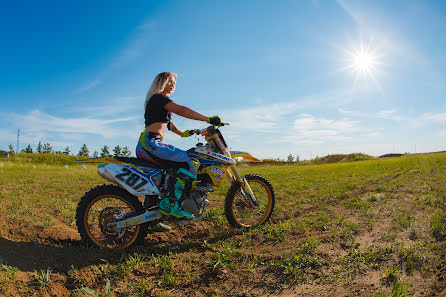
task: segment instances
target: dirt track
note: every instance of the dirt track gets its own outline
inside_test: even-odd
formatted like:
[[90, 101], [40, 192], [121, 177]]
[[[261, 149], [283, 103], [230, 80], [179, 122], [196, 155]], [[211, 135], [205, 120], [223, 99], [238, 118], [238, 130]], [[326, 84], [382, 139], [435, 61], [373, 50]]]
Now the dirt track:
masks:
[[[144, 245], [121, 252], [82, 247], [72, 219], [80, 195], [102, 180], [95, 178], [94, 171], [61, 175], [47, 168], [36, 178], [32, 172], [22, 178], [33, 190], [13, 182], [1, 180], [0, 257], [0, 293], [10, 296], [89, 296], [85, 288], [106, 295], [108, 282], [111, 296], [360, 296], [389, 296], [397, 283], [406, 295], [423, 296], [443, 296], [446, 292], [445, 232], [440, 209], [445, 210], [445, 173], [443, 160], [430, 162], [407, 159], [408, 164], [397, 161], [387, 161], [304, 167], [285, 166], [267, 167], [262, 169], [276, 187], [278, 201], [275, 214], [270, 224], [250, 231], [242, 231], [229, 227], [221, 210], [224, 197], [220, 192], [212, 196], [211, 215], [200, 221], [181, 226], [174, 225], [170, 232], [153, 232], [147, 236]], [[435, 216], [439, 219], [437, 236], [433, 236], [432, 223]], [[43, 272], [49, 272], [50, 279], [46, 281]], [[66, 184], [77, 188], [67, 189]]]

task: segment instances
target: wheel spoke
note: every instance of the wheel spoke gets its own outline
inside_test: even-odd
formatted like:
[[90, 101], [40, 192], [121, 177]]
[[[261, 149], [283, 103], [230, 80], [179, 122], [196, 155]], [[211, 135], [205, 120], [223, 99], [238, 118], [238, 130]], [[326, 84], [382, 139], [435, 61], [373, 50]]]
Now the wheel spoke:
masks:
[[274, 200], [274, 191], [268, 181], [263, 177], [256, 175], [247, 175], [246, 179], [259, 205], [258, 207], [254, 207], [251, 202], [246, 196], [242, 194], [241, 190], [238, 190], [233, 197], [230, 216], [232, 216], [235, 221], [236, 225], [244, 227], [250, 227], [262, 224], [269, 218], [273, 210]]
[[93, 240], [103, 247], [114, 248], [121, 248], [126, 246], [129, 242], [134, 241], [134, 238], [137, 234], [137, 230], [140, 226], [133, 226], [122, 231], [108, 229], [107, 224], [115, 222], [115, 215], [124, 212], [131, 214], [135, 212], [132, 206], [126, 201], [120, 197], [116, 196], [102, 196], [91, 205], [88, 213], [87, 214], [88, 230], [91, 235]]

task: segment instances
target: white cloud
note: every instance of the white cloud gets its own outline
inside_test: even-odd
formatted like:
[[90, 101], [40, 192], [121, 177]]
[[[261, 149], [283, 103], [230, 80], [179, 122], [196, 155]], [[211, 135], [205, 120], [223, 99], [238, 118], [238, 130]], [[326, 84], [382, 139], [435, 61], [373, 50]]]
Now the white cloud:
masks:
[[360, 111], [343, 109], [344, 108], [338, 108], [338, 112], [342, 114], [345, 114], [354, 117], [356, 117], [374, 119], [385, 119], [392, 120], [398, 122], [399, 122], [404, 119], [403, 117], [396, 114], [397, 113], [395, 109], [387, 110], [383, 110], [365, 113]]
[[393, 109], [391, 110], [382, 110], [378, 112], [378, 117], [385, 119], [388, 119], [399, 122], [402, 118], [399, 116], [394, 114], [397, 112]]
[[339, 112], [343, 114], [354, 114], [355, 112], [355, 111], [343, 109], [344, 108], [338, 108], [338, 112]]
[[117, 124], [121, 125], [126, 122], [134, 121], [138, 117], [125, 117], [113, 119], [101, 119], [88, 117], [70, 118], [59, 117], [44, 113], [38, 110], [34, 110], [26, 114], [11, 113], [4, 116], [7, 121], [13, 123], [20, 123], [21, 128], [31, 134], [36, 133], [54, 132], [57, 133], [74, 133], [99, 135], [105, 138], [112, 138], [122, 134], [122, 128], [114, 128]]
[[[291, 101], [281, 102], [276, 99], [265, 100], [263, 98], [255, 100], [261, 103], [248, 107], [238, 107], [230, 109], [222, 110], [219, 113], [223, 121], [231, 123], [231, 127], [238, 127], [237, 130], [231, 128], [227, 131], [235, 137], [243, 132], [239, 130], [246, 131], [264, 133], [277, 133], [279, 134], [293, 126], [293, 123], [297, 116], [304, 110], [321, 109], [321, 106], [330, 110], [336, 108], [337, 106], [346, 104], [352, 100], [352, 95], [351, 90], [342, 89], [338, 89], [329, 92], [308, 96]], [[276, 102], [269, 104], [264, 104], [264, 102]]]
[[312, 115], [306, 114], [301, 114], [299, 118], [294, 121], [294, 128], [298, 131], [303, 134], [311, 134], [315, 133], [323, 135], [335, 135], [343, 133], [351, 133], [360, 131], [360, 127], [357, 127], [358, 121], [352, 121], [346, 118], [339, 120], [333, 120], [322, 118], [317, 118]]
[[446, 112], [442, 112], [438, 113], [427, 113], [423, 114], [421, 118], [424, 120], [428, 121], [441, 122], [442, 122], [446, 124]]
[[334, 141], [339, 142], [349, 140], [351, 140], [356, 133], [361, 131], [358, 121], [353, 121], [346, 118], [338, 120], [335, 120], [323, 118], [318, 118], [309, 114], [300, 114], [299, 117], [294, 120], [293, 129], [284, 134], [279, 141], [288, 142], [295, 144], [320, 144]]
[[287, 102], [283, 103], [279, 103], [267, 105], [257, 106], [256, 107], [231, 110], [222, 111], [222, 117], [225, 121], [229, 121], [232, 126], [240, 127], [244, 130], [268, 132], [272, 132], [282, 128], [290, 120], [287, 120], [301, 108], [297, 103], [292, 103]]
[[379, 136], [382, 134], [378, 132], [370, 132], [372, 133], [368, 133], [364, 135], [366, 138], [375, 137]]
[[[338, 119], [332, 119], [325, 117], [318, 117], [311, 114], [299, 112], [317, 103], [316, 97], [313, 97], [311, 101], [307, 98], [298, 102], [282, 102], [242, 109], [226, 110], [220, 114], [223, 119], [231, 123], [230, 128], [225, 128], [225, 135], [230, 136], [232, 141], [237, 140], [243, 144], [243, 140], [250, 139], [251, 144], [257, 142], [258, 138], [263, 139], [268, 135], [272, 136], [275, 142], [294, 144], [316, 145], [333, 141], [340, 142], [350, 140], [360, 132], [371, 133], [369, 129], [361, 129], [359, 121], [346, 118]], [[326, 102], [327, 99], [321, 97], [321, 102]]]

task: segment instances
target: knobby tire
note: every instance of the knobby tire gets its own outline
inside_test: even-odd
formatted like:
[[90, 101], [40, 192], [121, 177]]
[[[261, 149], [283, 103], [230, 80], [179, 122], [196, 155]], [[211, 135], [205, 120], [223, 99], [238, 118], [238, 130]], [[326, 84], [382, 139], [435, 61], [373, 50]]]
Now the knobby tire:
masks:
[[260, 175], [256, 174], [249, 174], [245, 176], [245, 177], [248, 182], [252, 181], [256, 181], [264, 185], [267, 191], [268, 197], [268, 214], [265, 216], [258, 222], [251, 225], [245, 225], [238, 222], [234, 215], [234, 200], [241, 187], [240, 183], [234, 181], [227, 193], [225, 200], [225, 215], [228, 221], [233, 227], [240, 228], [248, 228], [256, 226], [262, 225], [269, 221], [274, 211], [275, 201], [275, 192], [270, 182], [264, 177]]
[[[143, 206], [136, 196], [132, 195], [122, 188], [116, 185], [104, 184], [91, 189], [81, 199], [76, 210], [76, 224], [83, 244], [87, 247], [96, 247], [105, 248], [108, 246], [102, 246], [94, 241], [89, 235], [87, 231], [87, 227], [85, 226], [87, 211], [98, 201], [100, 201], [100, 197], [119, 197], [130, 205], [134, 209], [136, 214], [144, 212]], [[137, 226], [137, 232], [134, 234], [130, 243], [122, 247], [118, 247], [117, 249], [122, 249], [139, 244], [142, 244], [147, 234], [147, 224], [142, 224]]]

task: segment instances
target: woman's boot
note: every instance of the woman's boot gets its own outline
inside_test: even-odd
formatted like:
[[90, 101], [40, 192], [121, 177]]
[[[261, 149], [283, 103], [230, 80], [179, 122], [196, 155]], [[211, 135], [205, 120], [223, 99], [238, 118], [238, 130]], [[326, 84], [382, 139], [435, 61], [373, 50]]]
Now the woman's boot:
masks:
[[176, 173], [176, 177], [171, 177], [169, 184], [168, 191], [165, 197], [162, 198], [159, 204], [160, 212], [165, 215], [169, 215], [174, 216], [178, 218], [185, 218], [192, 219], [195, 217], [191, 214], [185, 211], [180, 207], [179, 202], [184, 192], [185, 188], [190, 187], [193, 181], [196, 180], [197, 176], [183, 168], [180, 168]]

